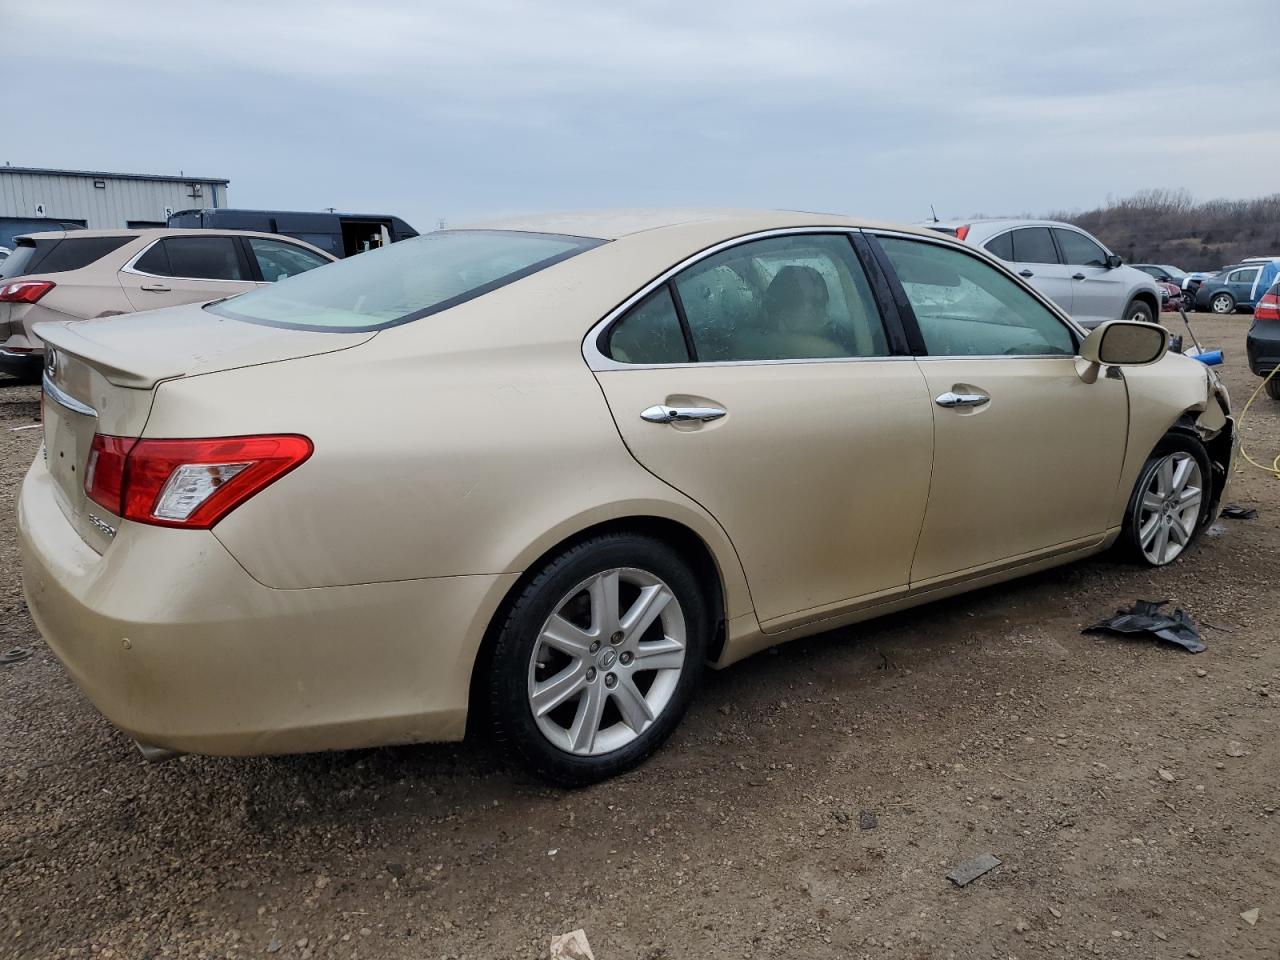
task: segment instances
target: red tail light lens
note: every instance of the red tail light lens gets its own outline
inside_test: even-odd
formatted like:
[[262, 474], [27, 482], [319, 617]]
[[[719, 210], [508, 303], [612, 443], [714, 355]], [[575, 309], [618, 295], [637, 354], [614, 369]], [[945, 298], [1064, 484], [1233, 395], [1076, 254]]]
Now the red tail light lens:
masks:
[[154, 525], [202, 529], [212, 527], [235, 508], [308, 459], [314, 449], [310, 439], [297, 435], [281, 435], [181, 440], [126, 438], [98, 435], [94, 439], [85, 476], [85, 490], [90, 499], [126, 519]]
[[958, 227], [956, 231], [956, 236], [958, 240], [964, 241], [966, 238], [970, 230], [970, 225], [965, 224]]
[[1258, 320], [1280, 321], [1280, 294], [1269, 292], [1261, 298], [1255, 307], [1254, 318]]
[[57, 285], [53, 282], [44, 280], [19, 280], [0, 286], [0, 302], [36, 303]]

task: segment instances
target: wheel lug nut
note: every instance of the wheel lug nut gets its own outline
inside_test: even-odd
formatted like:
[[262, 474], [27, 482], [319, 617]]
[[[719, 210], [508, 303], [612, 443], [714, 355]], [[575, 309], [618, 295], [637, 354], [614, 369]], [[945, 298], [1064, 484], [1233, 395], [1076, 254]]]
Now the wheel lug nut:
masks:
[[587, 670], [586, 674], [586, 678], [588, 682], [593, 682], [596, 678], [597, 673], [596, 668], [592, 667]]
[[613, 645], [617, 645], [623, 643], [624, 635], [620, 630], [611, 635], [610, 641]]
[[620, 663], [624, 665], [629, 665], [633, 659], [632, 653], [628, 651], [621, 652], [619, 659]]
[[617, 679], [616, 675], [612, 673], [608, 673], [605, 677], [605, 683], [607, 687], [611, 688], [615, 687], [617, 683]]
[[589, 649], [591, 653], [597, 652], [600, 648], [601, 644], [599, 640], [596, 640], [591, 642]]

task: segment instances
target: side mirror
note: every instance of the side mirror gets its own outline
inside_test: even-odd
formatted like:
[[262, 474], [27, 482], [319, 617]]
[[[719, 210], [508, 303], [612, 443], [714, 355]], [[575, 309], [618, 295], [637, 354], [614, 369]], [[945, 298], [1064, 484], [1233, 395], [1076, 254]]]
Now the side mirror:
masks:
[[1114, 269], [1123, 265], [1124, 261], [1119, 255], [1113, 254], [1109, 254], [1106, 259], [1106, 265], [1108, 269]]
[[1156, 324], [1128, 321], [1112, 321], [1100, 325], [1087, 336], [1081, 345], [1080, 355], [1087, 365], [1080, 377], [1087, 383], [1095, 383], [1101, 366], [1125, 366], [1148, 365], [1161, 359], [1167, 351], [1169, 334], [1164, 328]]

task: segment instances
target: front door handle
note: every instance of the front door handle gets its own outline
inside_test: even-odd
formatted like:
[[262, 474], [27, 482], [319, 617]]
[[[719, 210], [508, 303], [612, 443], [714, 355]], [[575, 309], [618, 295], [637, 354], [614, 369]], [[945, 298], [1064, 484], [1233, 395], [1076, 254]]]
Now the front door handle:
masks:
[[677, 407], [662, 404], [652, 406], [641, 412], [640, 417], [649, 423], [706, 422], [715, 420], [726, 416], [726, 410], [718, 407], [709, 406], [705, 407]]
[[1077, 280], [1083, 280], [1087, 278], [1085, 274], [1079, 272], [1072, 275], [1072, 279]]
[[979, 393], [967, 394], [960, 394], [948, 391], [935, 398], [935, 402], [938, 406], [949, 408], [977, 407], [988, 403], [990, 399], [987, 395]]
[[1024, 269], [1018, 273], [1019, 275], [1025, 278], [1030, 278], [1034, 276], [1034, 272], [1028, 269]]
[[141, 290], [149, 292], [171, 292], [171, 288], [162, 284], [143, 284], [140, 288]]

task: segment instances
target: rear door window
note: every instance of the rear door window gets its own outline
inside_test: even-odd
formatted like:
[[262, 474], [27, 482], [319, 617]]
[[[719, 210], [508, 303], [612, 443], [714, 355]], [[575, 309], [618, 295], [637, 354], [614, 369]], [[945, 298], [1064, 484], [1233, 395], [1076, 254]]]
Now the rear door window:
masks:
[[235, 281], [247, 281], [251, 279], [244, 270], [235, 238], [222, 236], [167, 237], [163, 242], [169, 261], [170, 275], [177, 278]]
[[1051, 264], [1060, 262], [1048, 227], [1028, 227], [1012, 230], [1013, 246], [1013, 261], [1020, 263], [1040, 263]]
[[134, 265], [134, 269], [147, 274], [185, 279], [236, 281], [251, 281], [240, 256], [236, 238], [221, 236], [167, 237], [154, 244]]

